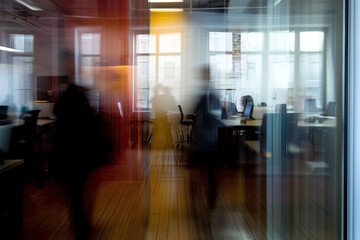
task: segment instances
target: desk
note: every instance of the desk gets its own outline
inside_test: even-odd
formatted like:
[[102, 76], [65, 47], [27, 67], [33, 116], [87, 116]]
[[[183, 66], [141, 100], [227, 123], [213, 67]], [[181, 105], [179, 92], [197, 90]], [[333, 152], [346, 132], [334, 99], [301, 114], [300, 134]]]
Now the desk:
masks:
[[225, 119], [221, 121], [225, 126], [225, 128], [237, 128], [241, 129], [252, 128], [260, 129], [261, 128], [262, 120], [256, 119], [258, 120], [247, 120], [247, 122], [242, 124], [240, 119]]
[[[262, 124], [262, 120], [249, 120], [246, 124], [242, 123], [239, 118], [235, 120], [221, 120], [225, 127], [219, 128], [219, 146], [226, 151], [235, 151], [234, 146], [238, 146], [238, 140], [236, 136], [238, 135], [238, 131], [245, 131], [261, 131]], [[315, 139], [315, 134], [319, 132], [322, 134], [323, 139], [324, 140], [320, 142], [325, 142], [326, 146], [332, 146], [331, 143], [334, 142], [335, 136], [335, 131], [337, 122], [336, 118], [322, 118], [323, 122], [321, 123], [310, 123], [300, 119], [297, 123], [297, 126], [301, 134], [308, 132], [307, 139], [310, 144], [308, 152], [314, 153]], [[280, 134], [273, 136], [273, 140], [281, 140], [276, 137], [276, 136]]]
[[298, 125], [296, 126], [303, 128], [331, 128], [336, 127], [337, 122], [338, 121], [334, 118], [330, 119], [323, 119], [323, 122], [321, 123], [312, 123], [306, 122], [303, 120], [298, 121]]
[[[298, 121], [298, 125], [297, 125], [300, 130], [300, 133], [307, 133], [309, 138], [310, 147], [309, 148], [309, 152], [313, 154], [317, 151], [314, 150], [316, 149], [315, 145], [316, 143], [321, 144], [322, 144], [321, 148], [325, 151], [326, 151], [327, 159], [329, 159], [334, 156], [328, 156], [331, 155], [331, 152], [335, 151], [335, 147], [333, 143], [335, 142], [336, 132], [337, 121], [336, 118], [322, 118], [323, 122], [321, 123], [312, 123], [306, 122], [303, 120]], [[315, 137], [318, 133], [322, 141], [316, 141]]]
[[[44, 171], [44, 157], [43, 142], [43, 138], [44, 132], [46, 132], [52, 126], [55, 121], [56, 120], [48, 119], [38, 119], [37, 121], [38, 133], [38, 147], [39, 157], [36, 162], [35, 164], [36, 170], [35, 174], [36, 182], [35, 181], [36, 186], [40, 187], [43, 185]], [[18, 128], [24, 124], [25, 120], [21, 119], [16, 119], [10, 124], [5, 126], [10, 126], [14, 128]]]
[[[237, 128], [241, 129], [252, 128], [260, 129], [262, 124], [262, 120], [258, 119], [254, 120], [248, 120], [247, 123], [241, 123], [240, 119], [232, 120], [231, 120], [225, 119], [227, 120], [222, 120], [222, 122], [225, 126], [223, 127], [228, 128]], [[297, 127], [316, 128], [327, 128], [336, 127], [336, 120], [337, 119], [334, 118], [330, 119], [324, 119], [322, 123], [311, 123], [305, 122], [304, 120], [300, 120], [299, 119]]]
[[9, 211], [7, 215], [3, 216], [1, 212], [1, 216], [6, 218], [6, 225], [2, 227], [12, 230], [20, 230], [22, 226], [23, 212], [23, 168], [24, 160], [4, 160], [4, 163], [0, 164], [0, 187], [1, 191], [0, 198], [1, 205], [2, 205], [0, 209], [3, 209], [3, 207]]

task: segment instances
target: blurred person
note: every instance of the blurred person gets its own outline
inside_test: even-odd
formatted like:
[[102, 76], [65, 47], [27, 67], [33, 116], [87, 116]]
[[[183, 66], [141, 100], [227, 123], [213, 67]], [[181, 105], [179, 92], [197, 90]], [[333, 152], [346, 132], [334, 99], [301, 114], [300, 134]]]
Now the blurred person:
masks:
[[84, 193], [89, 173], [103, 161], [107, 161], [105, 154], [106, 150], [106, 142], [102, 135], [100, 122], [90, 105], [86, 93], [86, 89], [76, 85], [74, 79], [74, 55], [70, 52], [64, 51], [61, 57], [68, 77], [67, 81], [61, 83], [62, 92], [54, 107], [54, 115], [56, 116], [55, 129], [55, 142], [56, 162], [55, 164], [57, 176], [66, 184], [70, 201], [73, 224], [77, 239], [85, 239], [91, 234], [91, 228], [89, 216], [90, 213], [85, 211], [84, 200]]
[[[209, 89], [210, 73], [210, 69], [207, 65], [200, 69], [200, 78], [202, 79], [204, 88], [200, 90], [200, 95], [193, 112], [195, 116], [194, 122], [192, 128], [192, 146], [190, 152], [189, 166], [191, 169], [191, 177], [190, 181], [193, 200], [193, 204], [201, 199], [200, 191], [206, 191], [207, 198], [207, 202], [205, 205], [210, 209], [214, 208], [216, 202], [217, 190], [217, 186], [216, 169], [222, 165], [221, 160], [221, 154], [218, 147], [218, 128], [224, 126], [220, 120], [221, 110], [220, 100], [218, 96]], [[194, 204], [194, 210], [197, 211], [196, 206]]]
[[163, 84], [157, 84], [154, 89], [154, 95], [151, 100], [153, 116], [152, 143], [152, 147], [171, 148], [173, 143], [172, 139], [172, 135], [171, 131], [172, 123], [168, 116], [171, 111], [175, 111], [177, 107], [175, 99], [170, 92], [170, 87], [161, 85]]

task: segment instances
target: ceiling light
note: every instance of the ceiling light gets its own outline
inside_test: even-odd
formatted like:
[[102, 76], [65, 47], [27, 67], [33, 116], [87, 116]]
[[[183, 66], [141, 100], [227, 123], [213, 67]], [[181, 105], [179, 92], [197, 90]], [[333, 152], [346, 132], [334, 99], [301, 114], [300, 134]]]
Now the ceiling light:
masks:
[[150, 12], [181, 12], [184, 10], [181, 8], [150, 8]]
[[163, 3], [178, 2], [183, 2], [183, 0], [148, 0], [148, 2], [155, 3]]
[[22, 50], [14, 49], [15, 48], [10, 48], [2, 46], [0, 46], [0, 50], [6, 51], [9, 52], [24, 52]]
[[30, 0], [17, 0], [15, 1], [30, 9], [34, 11], [41, 11], [44, 10], [38, 7]]

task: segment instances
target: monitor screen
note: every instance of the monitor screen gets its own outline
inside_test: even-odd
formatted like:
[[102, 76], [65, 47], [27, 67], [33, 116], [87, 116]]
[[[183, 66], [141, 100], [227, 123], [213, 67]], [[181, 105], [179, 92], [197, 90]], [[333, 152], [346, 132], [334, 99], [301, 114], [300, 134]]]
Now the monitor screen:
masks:
[[251, 111], [253, 104], [253, 102], [248, 102], [246, 105], [243, 116], [248, 119], [252, 118], [251, 117]]

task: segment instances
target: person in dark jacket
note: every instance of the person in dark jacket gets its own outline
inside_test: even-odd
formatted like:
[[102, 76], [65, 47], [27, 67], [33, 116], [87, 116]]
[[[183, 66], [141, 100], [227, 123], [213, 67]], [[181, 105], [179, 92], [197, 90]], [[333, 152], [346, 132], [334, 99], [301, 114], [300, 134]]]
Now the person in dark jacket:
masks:
[[102, 156], [98, 155], [98, 150], [101, 145], [101, 127], [97, 118], [89, 102], [85, 89], [74, 84], [74, 59], [72, 53], [64, 52], [62, 59], [68, 73], [68, 81], [62, 83], [62, 92], [54, 108], [54, 115], [56, 116], [55, 129], [55, 149], [57, 158], [56, 165], [57, 176], [66, 183], [71, 204], [73, 225], [78, 239], [85, 239], [91, 234], [91, 225], [83, 202], [85, 186], [90, 172], [98, 165], [97, 162]]

